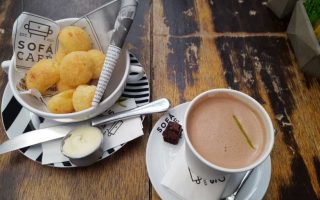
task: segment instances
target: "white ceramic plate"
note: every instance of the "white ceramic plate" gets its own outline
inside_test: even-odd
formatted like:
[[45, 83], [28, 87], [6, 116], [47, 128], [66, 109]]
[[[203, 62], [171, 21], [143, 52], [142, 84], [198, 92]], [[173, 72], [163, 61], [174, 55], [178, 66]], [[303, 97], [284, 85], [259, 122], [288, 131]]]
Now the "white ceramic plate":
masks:
[[[35, 115], [25, 108], [22, 107], [19, 103], [14, 97], [9, 85], [7, 85], [3, 94], [1, 105], [1, 112], [3, 125], [6, 132], [7, 137], [10, 139], [16, 136], [32, 130], [38, 129], [40, 124], [44, 119]], [[149, 83], [146, 74], [138, 81], [127, 83], [121, 97], [128, 98], [134, 98], [137, 106], [142, 106], [150, 101], [150, 92]], [[20, 152], [32, 160], [41, 163], [42, 159], [42, 148], [41, 144], [32, 146], [21, 149], [20, 148]], [[65, 168], [74, 167], [76, 166], [68, 161], [64, 162], [48, 164], [48, 166]], [[119, 150], [124, 144], [123, 144], [113, 148], [109, 149], [105, 152], [100, 160], [104, 159]], [[138, 66], [141, 66], [137, 59], [132, 55], [130, 53], [130, 64]], [[134, 72], [130, 75], [133, 76]]]
[[[170, 110], [158, 120], [150, 134], [147, 145], [146, 154], [146, 161], [148, 174], [152, 184], [155, 189], [160, 197], [165, 200], [178, 200], [178, 198], [171, 193], [160, 184], [162, 179], [167, 171], [185, 140], [183, 135], [178, 144], [179, 145], [174, 145], [164, 142], [163, 139], [161, 130], [163, 131], [169, 121], [177, 120], [181, 124], [183, 124], [183, 117], [187, 107], [189, 103], [184, 103]], [[271, 160], [269, 156], [261, 165], [255, 168], [253, 172], [242, 189], [239, 193], [236, 199], [246, 199], [257, 200], [262, 199], [268, 187], [270, 181], [271, 173]], [[240, 173], [242, 174], [237, 174], [232, 177], [223, 195], [223, 196], [231, 194], [232, 192], [243, 177], [244, 173]]]

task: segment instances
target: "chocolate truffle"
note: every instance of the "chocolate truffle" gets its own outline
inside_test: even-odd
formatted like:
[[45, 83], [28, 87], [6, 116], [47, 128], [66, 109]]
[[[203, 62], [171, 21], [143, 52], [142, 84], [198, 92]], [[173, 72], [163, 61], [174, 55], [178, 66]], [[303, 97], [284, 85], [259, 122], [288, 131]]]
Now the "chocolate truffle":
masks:
[[169, 122], [165, 130], [162, 135], [163, 135], [163, 137], [164, 141], [174, 145], [178, 144], [179, 140], [181, 137], [182, 132], [182, 128], [181, 125], [176, 122]]

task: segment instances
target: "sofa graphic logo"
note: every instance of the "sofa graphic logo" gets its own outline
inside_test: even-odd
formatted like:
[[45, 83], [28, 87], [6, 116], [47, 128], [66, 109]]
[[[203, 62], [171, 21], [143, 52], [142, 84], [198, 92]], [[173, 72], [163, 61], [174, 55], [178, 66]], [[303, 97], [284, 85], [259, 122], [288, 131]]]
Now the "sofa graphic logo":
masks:
[[123, 123], [123, 122], [121, 119], [120, 121], [114, 122], [110, 128], [106, 130], [108, 136], [110, 136], [115, 135], [117, 131]]
[[50, 26], [46, 24], [41, 23], [33, 21], [30, 20], [27, 24], [24, 25], [24, 27], [28, 32], [32, 38], [32, 35], [35, 35], [44, 37], [44, 41], [49, 35], [51, 35], [53, 32]]

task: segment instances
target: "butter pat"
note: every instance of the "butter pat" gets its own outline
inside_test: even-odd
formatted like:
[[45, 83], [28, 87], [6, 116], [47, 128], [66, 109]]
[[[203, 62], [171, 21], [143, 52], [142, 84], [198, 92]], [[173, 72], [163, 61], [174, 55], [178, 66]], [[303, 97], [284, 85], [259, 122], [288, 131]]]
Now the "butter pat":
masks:
[[87, 126], [83, 126], [73, 129], [64, 140], [62, 148], [62, 153], [66, 156], [72, 158], [80, 158], [85, 157], [91, 154], [97, 150], [101, 145], [103, 137], [103, 135], [100, 129], [95, 127]]

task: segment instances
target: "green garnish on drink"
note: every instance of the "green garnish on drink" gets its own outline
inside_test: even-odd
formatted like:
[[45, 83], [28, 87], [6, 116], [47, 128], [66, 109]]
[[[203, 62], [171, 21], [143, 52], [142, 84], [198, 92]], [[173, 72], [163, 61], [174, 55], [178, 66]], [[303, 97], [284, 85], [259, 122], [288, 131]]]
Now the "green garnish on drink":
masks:
[[233, 114], [233, 119], [234, 119], [238, 127], [243, 135], [246, 139], [247, 142], [252, 149], [256, 149], [255, 148], [250, 139], [246, 133], [237, 117], [234, 115]]

